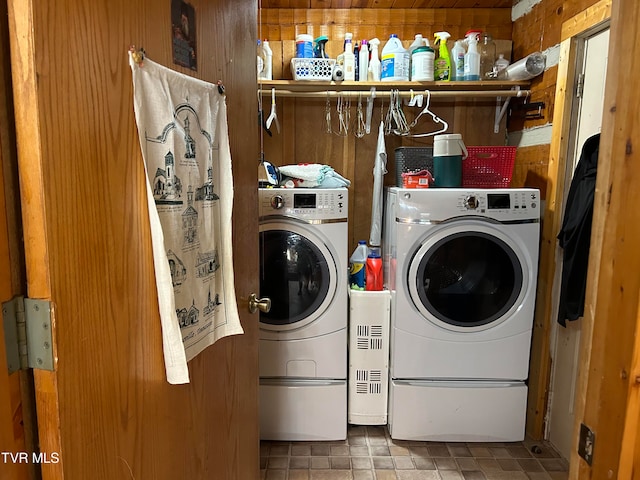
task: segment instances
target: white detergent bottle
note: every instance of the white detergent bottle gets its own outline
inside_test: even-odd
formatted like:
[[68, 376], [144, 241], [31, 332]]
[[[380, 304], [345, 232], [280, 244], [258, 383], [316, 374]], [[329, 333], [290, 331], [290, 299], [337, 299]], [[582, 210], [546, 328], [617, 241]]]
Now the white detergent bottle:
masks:
[[343, 61], [344, 81], [355, 81], [355, 55], [353, 51], [353, 46], [350, 39], [345, 40], [345, 50], [343, 56]]
[[464, 59], [466, 52], [463, 41], [461, 40], [456, 40], [453, 49], [451, 50], [452, 72], [452, 80], [460, 81], [464, 80]]
[[383, 82], [409, 81], [409, 54], [396, 34], [392, 34], [382, 51], [381, 60], [381, 70], [380, 77]]
[[359, 81], [364, 82], [368, 81], [369, 54], [368, 43], [366, 39], [362, 39], [358, 60], [359, 64]]
[[414, 52], [417, 48], [425, 46], [425, 41], [422, 35], [423, 34], [416, 34], [413, 41], [407, 50], [408, 50], [410, 61], [409, 68], [411, 73], [412, 69], [413, 70], [411, 66], [412, 58]]
[[343, 52], [337, 55], [336, 60], [336, 64], [341, 66], [343, 65], [344, 57], [344, 50], [346, 47], [347, 40], [352, 41], [353, 34], [349, 32], [346, 32], [345, 34], [343, 48]]
[[264, 60], [264, 67], [260, 79], [265, 80], [272, 80], [273, 75], [272, 70], [273, 60], [273, 54], [267, 39], [262, 42], [262, 48]]
[[369, 41], [371, 52], [369, 63], [369, 81], [377, 82], [381, 80], [381, 64], [378, 52], [380, 41], [377, 37]]
[[466, 33], [466, 41], [468, 45], [468, 48], [464, 58], [464, 81], [476, 81], [480, 79], [480, 54], [478, 50], [478, 37], [481, 32], [475, 30], [471, 30]]

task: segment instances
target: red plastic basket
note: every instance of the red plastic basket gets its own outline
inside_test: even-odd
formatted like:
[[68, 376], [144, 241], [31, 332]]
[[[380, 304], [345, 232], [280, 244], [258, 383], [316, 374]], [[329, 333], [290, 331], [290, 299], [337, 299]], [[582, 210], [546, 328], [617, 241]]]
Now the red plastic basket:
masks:
[[476, 188], [506, 188], [510, 186], [516, 153], [516, 147], [512, 146], [467, 146], [468, 158], [462, 161], [462, 186]]

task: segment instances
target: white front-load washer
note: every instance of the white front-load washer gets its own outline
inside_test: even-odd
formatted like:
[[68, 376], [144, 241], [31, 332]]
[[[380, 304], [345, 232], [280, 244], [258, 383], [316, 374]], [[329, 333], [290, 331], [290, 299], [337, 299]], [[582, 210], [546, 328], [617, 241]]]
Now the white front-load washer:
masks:
[[271, 298], [271, 311], [260, 314], [260, 388], [261, 438], [267, 440], [341, 440], [346, 438], [347, 370], [347, 289], [348, 193], [346, 189], [294, 189], [271, 188], [259, 189], [260, 235], [260, 296]]
[[524, 438], [528, 364], [535, 299], [539, 242], [540, 191], [533, 189], [411, 189], [389, 188], [386, 194], [384, 258], [386, 278], [392, 294], [391, 326], [392, 330], [390, 369], [391, 374], [389, 423], [392, 438], [403, 439], [454, 441], [516, 441]]

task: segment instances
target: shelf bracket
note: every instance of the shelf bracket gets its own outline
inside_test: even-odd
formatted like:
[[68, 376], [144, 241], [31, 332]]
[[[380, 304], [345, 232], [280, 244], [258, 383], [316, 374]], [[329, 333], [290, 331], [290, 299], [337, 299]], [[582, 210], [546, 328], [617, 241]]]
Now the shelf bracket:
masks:
[[[494, 128], [494, 133], [499, 133], [500, 123], [505, 114], [511, 99], [511, 97], [507, 97], [502, 104], [502, 97], [499, 95], [496, 99], [496, 108]], [[520, 96], [520, 87], [518, 86], [511, 88], [519, 93], [515, 96]]]

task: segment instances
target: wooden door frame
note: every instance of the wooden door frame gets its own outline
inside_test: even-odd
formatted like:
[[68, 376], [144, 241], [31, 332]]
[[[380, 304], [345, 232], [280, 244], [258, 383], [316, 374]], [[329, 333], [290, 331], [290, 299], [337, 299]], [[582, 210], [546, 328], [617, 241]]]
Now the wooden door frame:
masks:
[[[562, 224], [566, 171], [569, 152], [572, 150], [570, 143], [571, 115], [574, 102], [575, 69], [580, 39], [602, 28], [608, 21], [611, 15], [611, 0], [602, 0], [563, 23], [561, 31], [560, 57], [556, 85], [553, 130], [547, 176], [547, 202], [544, 215], [538, 281], [538, 290], [531, 358], [527, 420], [527, 432], [533, 439], [543, 439], [548, 406], [548, 394], [551, 372], [551, 346], [550, 341], [553, 318], [553, 290], [556, 271], [556, 238]], [[584, 314], [581, 338], [581, 357], [584, 366], [588, 363], [589, 351], [585, 347], [585, 342], [590, 341], [592, 327]], [[592, 255], [598, 249], [593, 247], [599, 241], [592, 239]], [[590, 258], [590, 262], [597, 261], [597, 258]]]

